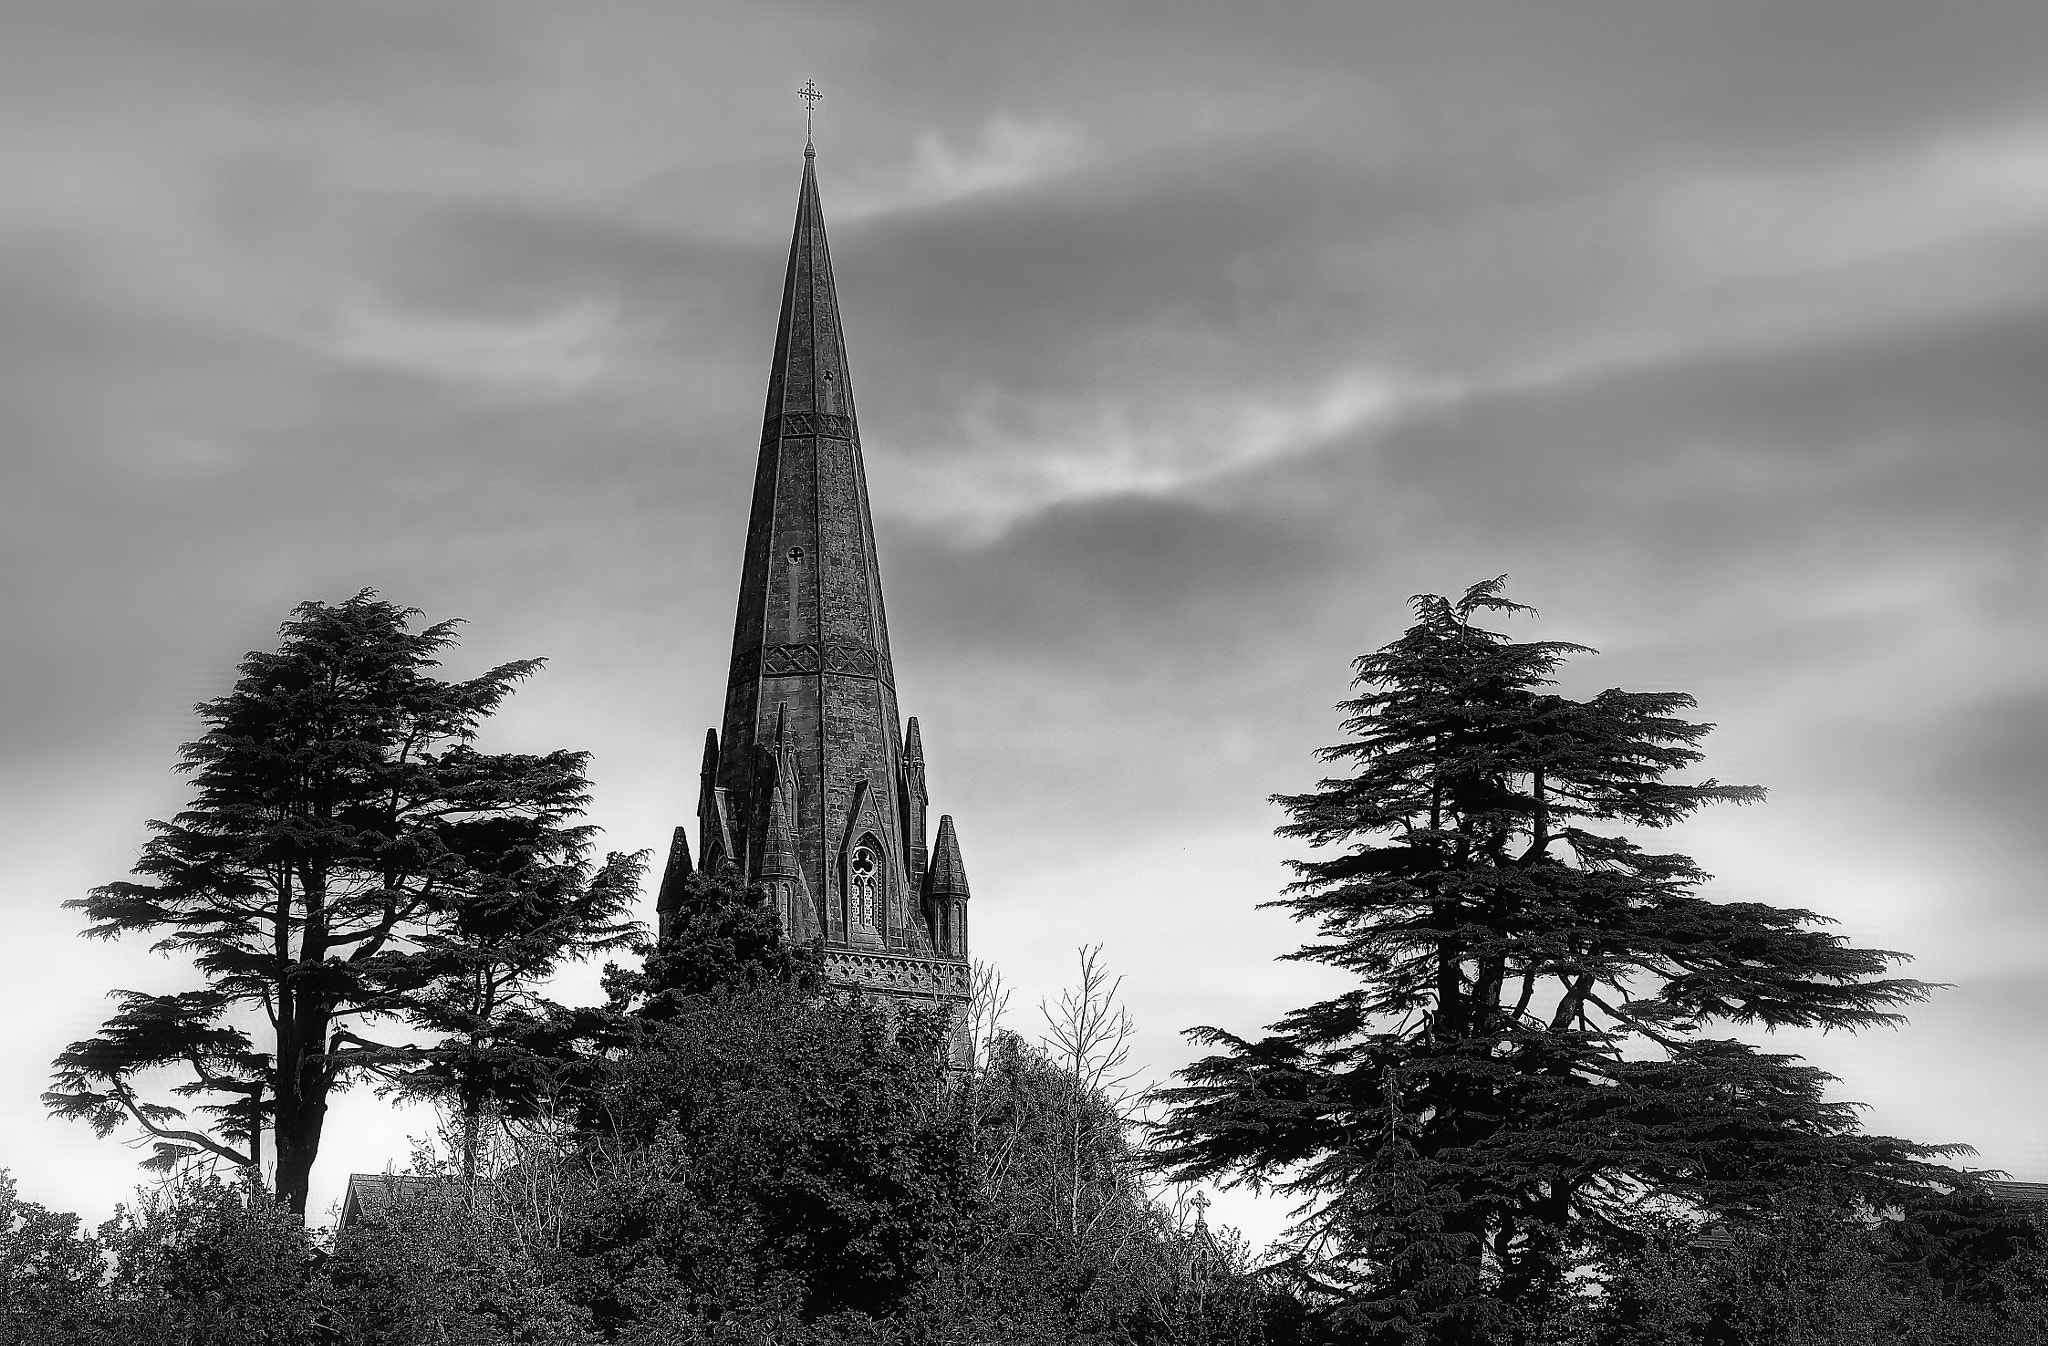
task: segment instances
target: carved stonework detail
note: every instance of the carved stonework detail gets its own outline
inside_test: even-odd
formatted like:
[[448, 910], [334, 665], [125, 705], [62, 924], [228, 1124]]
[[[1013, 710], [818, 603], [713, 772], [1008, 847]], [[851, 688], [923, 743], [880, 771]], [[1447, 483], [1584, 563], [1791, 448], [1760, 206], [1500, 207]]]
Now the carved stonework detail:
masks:
[[874, 649], [862, 645], [842, 643], [819, 644], [803, 643], [770, 646], [743, 651], [733, 659], [733, 680], [741, 683], [758, 675], [769, 677], [812, 675], [821, 672], [874, 678], [881, 677], [881, 660]]
[[823, 651], [824, 666], [827, 672], [873, 677], [878, 676], [879, 668], [876, 652], [864, 646], [845, 644], [827, 644]]
[[826, 976], [830, 983], [879, 992], [933, 997], [948, 1000], [965, 1000], [969, 994], [967, 963], [897, 955], [833, 950], [826, 954]]
[[856, 438], [851, 418], [827, 412], [792, 412], [776, 417], [770, 416], [764, 425], [762, 440], [766, 443], [782, 438], [806, 436], [817, 436], [850, 441]]
[[820, 665], [819, 648], [813, 644], [767, 646], [762, 652], [761, 672], [765, 676], [784, 676], [817, 673]]

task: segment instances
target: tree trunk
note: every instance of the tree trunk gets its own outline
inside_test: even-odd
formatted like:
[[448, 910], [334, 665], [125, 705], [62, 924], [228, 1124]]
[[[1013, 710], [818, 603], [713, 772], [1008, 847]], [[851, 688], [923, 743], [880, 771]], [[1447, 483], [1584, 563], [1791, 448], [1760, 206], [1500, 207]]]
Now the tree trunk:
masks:
[[320, 1146], [328, 1104], [330, 1083], [325, 1056], [327, 1015], [302, 1011], [295, 1021], [288, 1021], [289, 1031], [279, 1031], [276, 1089], [274, 1194], [279, 1203], [302, 1220], [306, 1212], [312, 1168]]
[[1548, 1181], [1532, 1205], [1521, 1246], [1510, 1258], [1504, 1258], [1500, 1296], [1520, 1314], [1525, 1330], [1537, 1334], [1530, 1339], [1539, 1340], [1566, 1279], [1560, 1235], [1570, 1216], [1571, 1191], [1567, 1183]]
[[298, 1099], [289, 1110], [281, 1106], [277, 1117], [275, 1146], [276, 1158], [274, 1189], [277, 1201], [302, 1221], [306, 1213], [312, 1168], [319, 1149], [327, 1105], [323, 1087], [318, 1100]]

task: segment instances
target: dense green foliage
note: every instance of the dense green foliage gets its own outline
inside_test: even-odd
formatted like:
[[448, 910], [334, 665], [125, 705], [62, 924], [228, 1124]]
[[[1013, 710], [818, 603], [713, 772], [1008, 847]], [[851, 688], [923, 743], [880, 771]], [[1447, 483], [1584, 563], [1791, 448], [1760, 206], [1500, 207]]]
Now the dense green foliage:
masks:
[[[970, 1078], [948, 1069], [943, 1019], [822, 989], [814, 951], [787, 948], [763, 895], [738, 888], [730, 871], [690, 878], [676, 933], [635, 971], [612, 970], [607, 1009], [564, 1013], [536, 1036], [570, 1037], [583, 1070], [555, 1101], [577, 1119], [572, 1149], [561, 1152], [545, 1273], [609, 1335], [683, 1334], [685, 1321], [760, 1330], [868, 1333], [878, 1341], [957, 1331], [1016, 1341], [1257, 1339], [1235, 1331], [1210, 1336], [1168, 1329], [1193, 1317], [1217, 1321], [1234, 1281], [1213, 1247], [1191, 1268], [1191, 1239], [1139, 1185], [1125, 1125], [1087, 1083], [1009, 1035]], [[1087, 1116], [1085, 1154], [1068, 1145], [1076, 1113]], [[1219, 1312], [1196, 1312], [1205, 1295]]]
[[[410, 630], [415, 612], [362, 593], [340, 604], [304, 603], [284, 625], [279, 649], [246, 655], [232, 691], [197, 708], [207, 732], [182, 751], [194, 799], [172, 822], [156, 822], [134, 872], [146, 881], [109, 883], [79, 901], [97, 937], [156, 932], [158, 950], [189, 957], [200, 986], [170, 994], [116, 991], [120, 1007], [97, 1034], [60, 1055], [48, 1108], [89, 1122], [101, 1135], [134, 1126], [155, 1142], [150, 1166], [166, 1169], [197, 1153], [250, 1169], [273, 1165], [278, 1199], [302, 1214], [331, 1093], [366, 1075], [475, 1095], [473, 1066], [527, 986], [567, 956], [619, 945], [631, 932], [623, 914], [637, 887], [640, 861], [615, 855], [593, 875], [587, 858], [593, 829], [573, 823], [588, 800], [583, 753], [487, 754], [472, 746], [480, 723], [540, 661], [508, 663], [467, 681], [444, 682], [429, 672], [454, 641], [453, 622]], [[395, 1025], [406, 1038], [366, 1036]], [[185, 1106], [160, 1100], [172, 1086]]]
[[1793, 1341], [1842, 1346], [1965, 1346], [2048, 1341], [2048, 1226], [2041, 1213], [1964, 1192], [1927, 1198], [1885, 1220], [1847, 1213], [1836, 1203], [1788, 1197], [1769, 1215], [1729, 1221], [1704, 1238], [1688, 1221], [1645, 1225], [1642, 1237], [1606, 1265], [1607, 1294], [1571, 1315], [1569, 1340], [1591, 1346], [1775, 1346]]
[[[0, 1186], [0, 1341], [79, 1346], [449, 1342], [471, 1346], [722, 1341], [910, 1346], [914, 1343], [1321, 1343], [1361, 1339], [1300, 1281], [1252, 1273], [1243, 1246], [1147, 1188], [1115, 1096], [1089, 1084], [1090, 1073], [999, 1032], [972, 1077], [948, 1080], [935, 1024], [819, 988], [813, 953], [785, 948], [756, 895], [724, 876], [694, 879], [684, 935], [631, 970], [612, 969], [606, 1006], [546, 1014], [506, 1038], [514, 1089], [496, 1161], [470, 1171], [456, 1148], [420, 1164], [441, 1186], [323, 1239], [262, 1192], [206, 1179], [177, 1179], [90, 1235]], [[2048, 1325], [2048, 1241], [2035, 1219], [1967, 1190], [1918, 1202], [1894, 1220], [1851, 1219], [1843, 1201], [1778, 1199], [1702, 1241], [1691, 1220], [1639, 1218], [1596, 1262], [1604, 1294], [1581, 1296], [1526, 1339], [1552, 1346], [1755, 1346], [1800, 1339], [1849, 1346], [2025, 1340]]]
[[[1939, 1346], [2048, 1339], [2048, 1224], [1912, 1143], [1862, 1134], [1814, 1068], [1701, 1030], [1715, 1022], [1852, 1028], [1891, 1021], [1924, 987], [1882, 975], [1895, 955], [1853, 949], [1803, 912], [1705, 900], [1691, 860], [1642, 849], [1644, 835], [1753, 788], [1667, 782], [1700, 758], [1684, 695], [1607, 692], [1580, 702], [1542, 690], [1574, 646], [1510, 641], [1474, 617], [1518, 610], [1493, 581], [1453, 601], [1421, 598], [1415, 627], [1359, 665], [1338, 760], [1355, 771], [1283, 802], [1290, 836], [1342, 853], [1301, 861], [1284, 905], [1321, 934], [1294, 957], [1341, 968], [1356, 984], [1246, 1040], [1216, 1029], [1143, 1150], [1124, 1067], [1132, 1026], [1093, 948], [1037, 1046], [998, 1026], [1000, 1001], [977, 998], [975, 1069], [950, 1065], [943, 1017], [826, 987], [819, 949], [787, 946], [769, 901], [727, 870], [688, 877], [671, 937], [605, 974], [605, 1003], [572, 1009], [535, 998], [531, 982], [563, 956], [620, 942], [639, 863], [621, 856], [591, 874], [580, 755], [484, 756], [469, 739], [530, 663], [451, 685], [425, 675], [452, 636], [372, 597], [300, 608], [278, 655], [250, 655], [234, 694], [201, 708], [211, 729], [187, 751], [199, 798], [149, 844], [135, 884], [109, 885], [86, 902], [102, 934], [156, 928], [205, 975], [202, 990], [125, 998], [101, 1035], [66, 1052], [50, 1106], [101, 1127], [140, 1124], [171, 1176], [93, 1233], [20, 1197], [0, 1171], [0, 1346], [412, 1346], [668, 1346], [672, 1343], [1300, 1346], [1391, 1342], [1532, 1346]], [[365, 1074], [438, 1100], [448, 1124], [414, 1164], [427, 1177], [347, 1229], [308, 1231], [302, 1202], [326, 1094]], [[1272, 1185], [1308, 1199], [1307, 1219], [1262, 1268], [1181, 1183], [1216, 1179]], [[172, 1063], [190, 1069], [199, 1122], [137, 1088]], [[266, 1127], [275, 1138], [276, 1190], [207, 1173], [221, 1159], [253, 1173]], [[364, 1037], [377, 1020], [406, 1025], [424, 1044]]]
[[72, 1222], [20, 1205], [19, 1231], [0, 1251], [0, 1283], [21, 1286], [7, 1304], [41, 1304], [40, 1322], [74, 1324], [76, 1342], [662, 1342], [1250, 1342], [1292, 1339], [1293, 1303], [1247, 1276], [1242, 1249], [1141, 1186], [1126, 1125], [1108, 1096], [1008, 1034], [971, 1077], [948, 1068], [941, 1021], [821, 987], [814, 951], [786, 948], [760, 894], [739, 889], [728, 873], [692, 878], [678, 935], [633, 969], [610, 969], [608, 1004], [585, 1010], [547, 1009], [501, 1026], [492, 1078], [507, 1087], [487, 1104], [506, 1144], [473, 1168], [458, 1139], [437, 1163], [441, 1186], [320, 1244], [263, 1193], [189, 1181], [83, 1240]]
[[[596, 1346], [600, 1343], [776, 1342], [784, 1346], [885, 1346], [974, 1341], [999, 1346], [1053, 1346], [1057, 1343], [1318, 1343], [1357, 1340], [1312, 1330], [1302, 1303], [1240, 1274], [1223, 1244], [1155, 1209], [1150, 1237], [1123, 1236], [1077, 1260], [1049, 1254], [1009, 1222], [1034, 1218], [1024, 1205], [981, 1215], [981, 1232], [1024, 1235], [1021, 1246], [975, 1252], [965, 1278], [933, 1274], [891, 1315], [831, 1314], [811, 1318], [766, 1304], [711, 1306], [656, 1260], [637, 1264], [616, 1288], [635, 1316], [605, 1324], [579, 1298], [588, 1283], [563, 1275], [550, 1231], [559, 1208], [518, 1175], [495, 1182], [484, 1200], [406, 1202], [326, 1240], [314, 1236], [263, 1193], [207, 1180], [175, 1180], [86, 1237], [74, 1221], [21, 1200], [0, 1173], [0, 1346], [417, 1346]], [[2048, 1340], [2048, 1260], [2039, 1216], [1967, 1199], [1888, 1221], [1852, 1220], [1825, 1206], [1793, 1205], [1773, 1216], [1732, 1225], [1706, 1241], [1684, 1222], [1657, 1227], [1610, 1267], [1609, 1294], [1580, 1304], [1543, 1339], [1547, 1346], [1896, 1346], [1975, 1346]]]
[[1186, 1201], [1163, 1199], [1142, 1185], [1140, 1160], [1113, 1100], [1062, 1064], [1007, 1032], [999, 1035], [968, 1089], [976, 1191], [961, 1245], [922, 1295], [922, 1318], [937, 1338], [1054, 1346], [1068, 1342], [1253, 1343], [1296, 1341], [1301, 1316], [1296, 1300], [1268, 1289], [1250, 1270], [1247, 1251], [1230, 1231], [1209, 1231]]
[[815, 989], [809, 961], [782, 949], [772, 914], [758, 897], [701, 877], [691, 881], [693, 920], [638, 976], [613, 978], [614, 1006], [595, 1073], [576, 1102], [580, 1123], [573, 1156], [580, 1180], [566, 1185], [551, 1269], [607, 1330], [642, 1317], [651, 1303], [682, 1303], [703, 1315], [887, 1313], [899, 1305], [952, 1234], [963, 1170], [953, 1096], [944, 1089], [943, 1024]]
[[1276, 904], [1315, 926], [1319, 938], [1291, 956], [1348, 973], [1353, 988], [1287, 1014], [1257, 1041], [1207, 1027], [1194, 1036], [1222, 1049], [1187, 1069], [1159, 1135], [1159, 1161], [1176, 1179], [1268, 1182], [1311, 1203], [1288, 1264], [1347, 1330], [1392, 1340], [1460, 1343], [1516, 1340], [1570, 1308], [1575, 1274], [1631, 1239], [1645, 1204], [1722, 1213], [1760, 1212], [1804, 1186], [1883, 1206], [1955, 1177], [1929, 1161], [1943, 1150], [1858, 1133], [1853, 1106], [1825, 1100], [1827, 1076], [1793, 1058], [1701, 1032], [1712, 1023], [1852, 1029], [1890, 1023], [1925, 987], [1882, 975], [1896, 955], [1853, 948], [1808, 912], [1701, 897], [1704, 875], [1688, 857], [1644, 849], [1642, 839], [1712, 803], [1760, 800], [1758, 788], [1666, 779], [1698, 762], [1707, 726], [1680, 718], [1687, 695], [1610, 690], [1581, 701], [1546, 690], [1575, 645], [1516, 641], [1476, 623], [1483, 614], [1524, 612], [1491, 580], [1453, 599], [1417, 597], [1417, 622], [1392, 644], [1355, 662], [1358, 695], [1341, 706], [1349, 739], [1321, 755], [1353, 771], [1279, 800], [1291, 817], [1281, 834], [1336, 853], [1294, 863], [1298, 879]]

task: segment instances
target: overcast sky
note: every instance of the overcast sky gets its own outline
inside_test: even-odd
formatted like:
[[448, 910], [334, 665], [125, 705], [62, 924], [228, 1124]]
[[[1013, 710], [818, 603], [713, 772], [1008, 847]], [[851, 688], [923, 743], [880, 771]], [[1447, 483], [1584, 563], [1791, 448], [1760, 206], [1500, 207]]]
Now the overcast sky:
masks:
[[[537, 653], [551, 662], [498, 721], [496, 747], [588, 747], [608, 848], [656, 847], [691, 813], [702, 730], [718, 718], [768, 358], [804, 143], [798, 84], [819, 81], [818, 167], [848, 331], [904, 709], [923, 721], [935, 810], [955, 814], [974, 890], [974, 946], [1016, 985], [1015, 1026], [1067, 979], [1076, 944], [1101, 942], [1143, 1031], [1138, 1054], [1154, 1079], [1186, 1060], [1185, 1026], [1251, 1031], [1330, 984], [1273, 958], [1302, 933], [1258, 904], [1285, 880], [1270, 794], [1311, 784], [1353, 656], [1398, 634], [1407, 598], [1500, 574], [1543, 615], [1516, 633], [1592, 644], [1566, 686], [1690, 689], [1716, 724], [1706, 769], [1773, 795], [1682, 829], [1722, 896], [1812, 907], [1947, 989], [1895, 1034], [1791, 1039], [1892, 1133], [1978, 1145], [1982, 1163], [2048, 1181], [2048, 904], [2040, 893], [2048, 763], [2048, 83], [2048, 5], [1877, 0], [1198, 4], [223, 3], [12, 6], [0, 52], [0, 630], [0, 897], [5, 915], [0, 1153], [31, 1198], [101, 1219], [137, 1178], [126, 1152], [40, 1110], [49, 1058], [106, 1014], [106, 988], [176, 989], [174, 969], [140, 949], [84, 943], [62, 901], [126, 873], [151, 818], [181, 807], [173, 754], [244, 651], [268, 644], [292, 604], [364, 588], [469, 623], [452, 672]], [[363, 1093], [330, 1129], [315, 1205], [426, 1126]]]

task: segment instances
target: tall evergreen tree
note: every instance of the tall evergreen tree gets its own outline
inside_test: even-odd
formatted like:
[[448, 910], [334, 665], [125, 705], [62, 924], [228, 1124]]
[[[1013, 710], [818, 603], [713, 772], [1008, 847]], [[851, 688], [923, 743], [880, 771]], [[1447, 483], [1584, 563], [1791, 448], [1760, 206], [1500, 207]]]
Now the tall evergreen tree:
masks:
[[[331, 1094], [368, 1075], [394, 1080], [440, 1059], [460, 1068], [512, 991], [569, 957], [622, 941], [641, 861], [616, 854], [594, 872], [588, 857], [594, 828], [574, 822], [589, 799], [582, 752], [484, 754], [472, 744], [480, 724], [541, 661], [510, 662], [467, 681], [443, 681], [430, 673], [455, 638], [453, 621], [410, 630], [416, 612], [363, 592], [340, 604], [303, 603], [283, 626], [278, 650], [246, 655], [232, 691], [197, 708], [207, 731], [183, 750], [181, 769], [193, 775], [193, 802], [170, 822], [156, 821], [135, 872], [144, 882], [114, 882], [69, 905], [88, 913], [93, 938], [159, 931], [157, 950], [189, 957], [202, 985], [172, 994], [114, 991], [120, 1007], [94, 1037], [72, 1044], [57, 1060], [48, 1109], [90, 1122], [101, 1135], [133, 1125], [154, 1141], [154, 1168], [203, 1154], [253, 1169], [272, 1164], [277, 1200], [302, 1216]], [[453, 1035], [443, 1049], [406, 1040], [422, 1032]], [[170, 1103], [155, 1088], [179, 1074]], [[403, 1038], [367, 1036], [396, 1028]]]
[[1320, 754], [1354, 770], [1278, 800], [1291, 817], [1280, 834], [1337, 853], [1293, 862], [1298, 880], [1273, 904], [1316, 926], [1320, 938], [1288, 956], [1350, 974], [1353, 988], [1285, 1015], [1255, 1042], [1209, 1026], [1190, 1035], [1220, 1050], [1186, 1069], [1158, 1135], [1157, 1161], [1181, 1181], [1218, 1178], [1268, 1185], [1306, 1200], [1293, 1265], [1354, 1325], [1421, 1342], [1500, 1340], [1559, 1296], [1588, 1244], [1626, 1231], [1629, 1211], [1656, 1199], [1719, 1211], [1754, 1209], [1789, 1182], [1877, 1194], [1955, 1176], [1930, 1161], [1953, 1150], [1858, 1134], [1853, 1106], [1824, 1099], [1828, 1076], [1792, 1057], [1701, 1032], [1709, 1023], [1850, 1030], [1892, 1023], [1930, 988], [1883, 974], [1900, 955], [1851, 947], [1810, 912], [1701, 897], [1704, 874], [1687, 856], [1644, 850], [1640, 839], [1711, 804], [1758, 802], [1761, 788], [1665, 779], [1697, 763], [1708, 726], [1679, 718], [1690, 696], [1610, 690], [1580, 701], [1548, 691], [1553, 671], [1584, 646], [1518, 641], [1475, 624], [1481, 614], [1529, 611], [1503, 596], [1504, 578], [1475, 585], [1460, 598], [1416, 597], [1416, 622], [1396, 642], [1355, 661], [1357, 696], [1341, 705], [1348, 740]]

